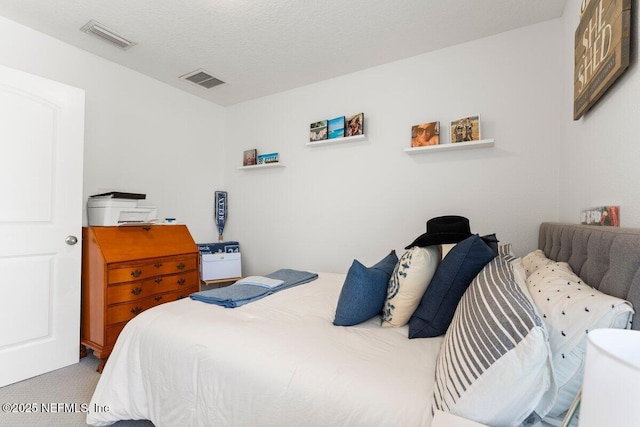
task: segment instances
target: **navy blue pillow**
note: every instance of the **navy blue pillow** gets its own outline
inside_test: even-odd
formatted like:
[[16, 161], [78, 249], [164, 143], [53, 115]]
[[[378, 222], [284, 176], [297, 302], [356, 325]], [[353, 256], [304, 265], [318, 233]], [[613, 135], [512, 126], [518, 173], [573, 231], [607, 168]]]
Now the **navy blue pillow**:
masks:
[[348, 272], [339, 297], [335, 316], [334, 325], [341, 326], [352, 326], [363, 322], [380, 313], [385, 302], [389, 280], [398, 261], [397, 254], [393, 251], [374, 266], [367, 268], [358, 261], [354, 260]]
[[498, 254], [498, 245], [499, 241], [497, 238], [495, 233], [487, 235], [483, 236], [480, 236], [483, 241], [497, 254]]
[[454, 246], [440, 263], [418, 307], [409, 321], [409, 338], [425, 338], [439, 336], [445, 334], [451, 322], [457, 306], [464, 293], [474, 278], [496, 255], [492, 248], [477, 235], [473, 235]]

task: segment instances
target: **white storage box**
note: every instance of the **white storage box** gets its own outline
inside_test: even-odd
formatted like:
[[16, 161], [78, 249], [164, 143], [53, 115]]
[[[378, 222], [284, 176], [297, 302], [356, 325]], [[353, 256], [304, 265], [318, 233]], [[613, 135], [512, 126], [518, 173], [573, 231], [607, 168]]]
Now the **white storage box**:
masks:
[[157, 208], [150, 206], [138, 206], [137, 200], [108, 198], [90, 198], [87, 203], [88, 211], [88, 222], [89, 226], [116, 226], [123, 223], [140, 222], [148, 222], [156, 218], [157, 214]]
[[201, 254], [201, 278], [205, 281], [241, 278], [241, 253], [227, 253], [219, 252], [221, 253], [205, 254]]

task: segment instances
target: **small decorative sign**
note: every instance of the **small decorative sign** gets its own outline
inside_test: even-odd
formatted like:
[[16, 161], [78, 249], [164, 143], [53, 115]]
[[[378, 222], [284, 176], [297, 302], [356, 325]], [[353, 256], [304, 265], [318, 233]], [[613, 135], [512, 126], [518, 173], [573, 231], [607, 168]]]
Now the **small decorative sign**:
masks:
[[277, 153], [270, 153], [268, 154], [262, 154], [258, 156], [258, 163], [256, 164], [262, 165], [260, 164], [278, 163], [279, 159], [279, 154]]
[[583, 14], [575, 34], [574, 108], [574, 120], [580, 119], [598, 100], [629, 66], [630, 42], [631, 0], [590, 0], [583, 8]]
[[227, 191], [215, 191], [215, 205], [214, 209], [215, 213], [215, 222], [217, 226], [219, 233], [218, 241], [223, 241], [223, 233], [227, 216]]

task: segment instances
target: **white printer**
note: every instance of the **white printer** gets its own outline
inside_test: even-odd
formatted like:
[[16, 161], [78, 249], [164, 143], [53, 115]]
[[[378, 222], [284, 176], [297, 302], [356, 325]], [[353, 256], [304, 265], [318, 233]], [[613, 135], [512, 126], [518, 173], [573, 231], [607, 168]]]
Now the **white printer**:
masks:
[[87, 202], [88, 216], [88, 226], [114, 226], [132, 223], [147, 223], [157, 219], [157, 207], [140, 205], [140, 202], [144, 203], [146, 195], [142, 194], [134, 193], [110, 192], [96, 195], [90, 197]]

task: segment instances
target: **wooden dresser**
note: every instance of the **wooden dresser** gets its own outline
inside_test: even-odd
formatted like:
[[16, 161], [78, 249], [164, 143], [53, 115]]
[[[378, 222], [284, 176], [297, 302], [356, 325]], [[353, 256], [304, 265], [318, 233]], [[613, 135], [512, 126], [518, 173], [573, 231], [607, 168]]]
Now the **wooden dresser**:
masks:
[[128, 321], [143, 311], [160, 304], [181, 299], [199, 290], [199, 250], [185, 225], [154, 225], [150, 226], [89, 227], [83, 229], [81, 340], [81, 354], [86, 354], [86, 347], [93, 349], [95, 356], [102, 360], [97, 370], [101, 372], [118, 336]]

